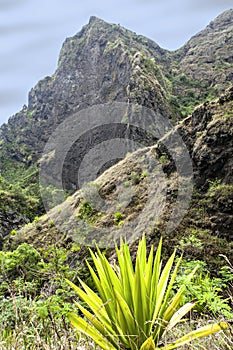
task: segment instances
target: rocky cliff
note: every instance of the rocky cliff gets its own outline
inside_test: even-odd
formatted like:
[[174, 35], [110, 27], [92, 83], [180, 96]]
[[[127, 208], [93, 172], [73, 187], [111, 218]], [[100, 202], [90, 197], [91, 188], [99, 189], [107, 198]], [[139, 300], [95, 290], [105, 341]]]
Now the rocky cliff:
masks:
[[[57, 70], [52, 77], [47, 77], [38, 83], [29, 93], [28, 106], [9, 120], [8, 124], [1, 126], [1, 156], [7, 147], [4, 154], [7, 158], [27, 164], [38, 159], [44, 147], [45, 143], [58, 124], [73, 113], [92, 105], [105, 103], [110, 101], [135, 102], [159, 109], [164, 114], [169, 114], [169, 108], [165, 91], [165, 83], [159, 73], [156, 74], [156, 65], [154, 61], [159, 62], [166, 56], [166, 52], [153, 42], [138, 36], [127, 30], [118, 26], [108, 24], [98, 18], [92, 17], [88, 25], [84, 27], [80, 33], [66, 40], [62, 47]], [[1, 171], [4, 171], [5, 160], [1, 157]]]
[[[190, 80], [197, 81], [202, 84], [217, 90], [218, 91], [224, 91], [233, 80], [232, 68], [233, 58], [233, 22], [232, 24], [233, 15], [232, 10], [229, 10], [220, 15], [203, 30], [190, 39], [181, 49], [174, 53], [174, 58], [178, 60], [179, 64], [177, 64], [178, 68], [182, 72], [188, 76]], [[201, 87], [199, 91], [201, 94]]]
[[[38, 247], [56, 242], [62, 245], [74, 240], [80, 244], [92, 244], [95, 240], [104, 246], [112, 243], [114, 239], [122, 235], [133, 241], [142, 232], [146, 232], [150, 240], [157, 241], [163, 235], [165, 248], [170, 253], [175, 246], [183, 249], [186, 258], [205, 260], [212, 271], [218, 267], [225, 264], [225, 260], [219, 257], [222, 253], [231, 261], [233, 254], [232, 234], [233, 218], [232, 148], [233, 136], [233, 87], [213, 102], [206, 103], [196, 108], [192, 115], [180, 122], [177, 126], [154, 145], [137, 151], [106, 171], [94, 182], [76, 193], [66, 201], [53, 209], [40, 219], [20, 230], [13, 239], [13, 245], [23, 242], [32, 242]], [[186, 144], [193, 161], [194, 177], [194, 188], [186, 214], [170, 235], [167, 230], [167, 225], [175, 208], [179, 207], [178, 198], [180, 184], [177, 180], [177, 167], [171, 157], [171, 153], [163, 147], [174, 132], [179, 132]], [[101, 196], [95, 203], [95, 188]], [[103, 206], [106, 201], [111, 203], [110, 209]], [[183, 173], [183, 187], [185, 183], [185, 178], [188, 174]], [[165, 194], [165, 203], [160, 199]], [[161, 165], [163, 175], [158, 171]], [[188, 192], [188, 187], [184, 187], [184, 192]], [[159, 187], [162, 181], [165, 187]], [[177, 152], [181, 151], [177, 145]]]
[[41, 80], [29, 93], [28, 105], [23, 108], [19, 113], [9, 119], [8, 123], [3, 125], [0, 130], [0, 149], [1, 171], [3, 174], [9, 166], [8, 162], [14, 162], [14, 166], [22, 164], [27, 167], [33, 162], [38, 160], [47, 140], [58, 124], [73, 113], [86, 108], [91, 105], [100, 104], [112, 101], [132, 102], [149, 107], [175, 120], [181, 118], [183, 113], [191, 112], [193, 107], [206, 98], [216, 97], [232, 83], [233, 21], [233, 10], [229, 10], [218, 17], [203, 31], [196, 35], [180, 49], [175, 52], [170, 52], [162, 49], [154, 42], [146, 38], [137, 35], [117, 25], [109, 24], [95, 17], [91, 18], [89, 23], [75, 36], [66, 40], [61, 50], [57, 69], [53, 76]]
[[[218, 96], [232, 84], [233, 64], [233, 40], [232, 36], [233, 10], [229, 10], [218, 17], [204, 30], [193, 37], [179, 50], [172, 52], [162, 49], [154, 42], [116, 25], [109, 24], [95, 17], [74, 37], [66, 39], [61, 51], [57, 69], [53, 76], [41, 80], [29, 93], [28, 105], [0, 128], [0, 171], [10, 184], [19, 182], [26, 200], [32, 199], [36, 205], [31, 205], [31, 211], [21, 213], [21, 208], [13, 205], [14, 217], [8, 214], [8, 206], [0, 209], [2, 235], [4, 236], [12, 230], [31, 220], [37, 209], [38, 214], [43, 213], [42, 202], [38, 203], [38, 172], [37, 165], [43, 163], [42, 154], [46, 143], [55, 129], [71, 116], [92, 106], [116, 102], [139, 105], [149, 109], [162, 120], [167, 120], [176, 125], [175, 129], [182, 137], [188, 149], [193, 164], [196, 194], [193, 198], [193, 206], [188, 217], [173, 236], [176, 242], [188, 231], [201, 229], [200, 239], [204, 239], [206, 234], [212, 242], [216, 236], [223, 242], [231, 239], [232, 218], [230, 214], [232, 206], [232, 88], [216, 101], [203, 103], [191, 114], [194, 108], [202, 102], [212, 100]], [[130, 205], [122, 213], [125, 223], [141, 211], [148, 195], [145, 186], [147, 177], [142, 166], [136, 169], [133, 160], [138, 153], [133, 155], [111, 168], [97, 181], [103, 192], [103, 196], [114, 197], [114, 181], [122, 179], [123, 183], [132, 182], [136, 192]], [[150, 159], [149, 154], [154, 152], [157, 156], [169, 182], [168, 201], [161, 222], [149, 226], [154, 227], [152, 231], [162, 230], [177, 189], [174, 164], [171, 160], [171, 154], [163, 147], [153, 138], [143, 145], [152, 148], [144, 148], [140, 156]], [[86, 137], [72, 147], [64, 163], [63, 178], [65, 188], [73, 193], [77, 188], [75, 174], [80, 164], [79, 160], [100, 136], [98, 132], [91, 136], [93, 143], [89, 143]], [[98, 216], [98, 211], [92, 211], [98, 226], [118, 229], [113, 214], [118, 210], [113, 207], [108, 216], [102, 215]], [[82, 196], [79, 191], [72, 198], [72, 204], [77, 210], [77, 214], [82, 216]], [[43, 234], [43, 241], [48, 233], [48, 225], [53, 226], [50, 219], [44, 217], [37, 227]], [[102, 130], [101, 139], [119, 136], [125, 135], [125, 128], [119, 135], [108, 129]], [[26, 228], [24, 240], [34, 240], [33, 235], [40, 237], [37, 230], [30, 229], [31, 235]], [[53, 153], [46, 160], [48, 167], [52, 168], [54, 163]], [[204, 207], [202, 215], [198, 203], [202, 203]], [[47, 196], [51, 195], [53, 189], [49, 187]], [[73, 225], [67, 226], [67, 230], [73, 230]], [[146, 137], [143, 133], [139, 141]], [[80, 229], [77, 222], [76, 232]], [[109, 163], [104, 170], [113, 164]], [[221, 243], [224, 249], [227, 244]], [[211, 255], [216, 253], [214, 248]], [[15, 221], [12, 227], [11, 220]]]

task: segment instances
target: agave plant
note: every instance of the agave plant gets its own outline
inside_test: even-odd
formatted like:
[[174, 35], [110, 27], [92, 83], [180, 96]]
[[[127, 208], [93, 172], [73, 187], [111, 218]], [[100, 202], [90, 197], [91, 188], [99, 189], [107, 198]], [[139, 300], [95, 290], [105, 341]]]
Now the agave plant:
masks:
[[[194, 307], [196, 303], [188, 303], [180, 308], [180, 303], [185, 290], [185, 284], [175, 293], [172, 289], [182, 257], [178, 261], [173, 267], [176, 251], [170, 257], [163, 268], [161, 260], [162, 238], [155, 254], [153, 245], [147, 259], [146, 239], [144, 235], [138, 245], [135, 268], [132, 261], [128, 244], [122, 240], [120, 246], [116, 248], [118, 264], [114, 266], [110, 264], [105, 256], [98, 248], [96, 253], [89, 250], [97, 272], [96, 273], [87, 261], [87, 264], [98, 292], [97, 294], [80, 279], [81, 289], [67, 279], [68, 284], [75, 290], [78, 296], [87, 306], [87, 309], [79, 302], [74, 302], [84, 316], [83, 318], [72, 312], [69, 317], [71, 323], [77, 330], [92, 338], [102, 349], [116, 349], [149, 350], [164, 349], [168, 350], [175, 349], [189, 342], [193, 339], [203, 337], [227, 328], [227, 324], [223, 322], [205, 326], [186, 334], [171, 344], [165, 344], [165, 338], [187, 313]], [[195, 273], [197, 266], [188, 277], [190, 280]]]

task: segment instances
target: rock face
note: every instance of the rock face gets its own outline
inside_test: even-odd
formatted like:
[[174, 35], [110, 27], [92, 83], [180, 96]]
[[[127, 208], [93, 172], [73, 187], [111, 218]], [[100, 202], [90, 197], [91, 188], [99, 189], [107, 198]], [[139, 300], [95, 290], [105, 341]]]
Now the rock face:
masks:
[[205, 190], [208, 186], [207, 181], [214, 181], [218, 178], [222, 183], [232, 185], [233, 183], [232, 173], [233, 169], [233, 161], [231, 156], [233, 147], [233, 86], [225, 92], [226, 93], [216, 100], [208, 103], [205, 103], [195, 109], [191, 117], [186, 118], [181, 124], [178, 129], [191, 153], [195, 174], [195, 182], [197, 187]]
[[226, 238], [231, 243], [233, 239], [232, 233], [233, 219], [233, 162], [232, 158], [233, 140], [233, 85], [226, 93], [216, 100], [202, 105], [194, 110], [192, 116], [184, 120], [178, 127], [178, 129], [189, 150], [193, 162], [195, 185], [198, 195], [194, 202], [197, 209], [199, 206], [199, 214], [195, 213], [200, 218], [195, 220], [195, 225], [209, 230], [213, 235]]
[[191, 79], [208, 84], [212, 87], [216, 87], [218, 91], [224, 91], [233, 79], [232, 69], [233, 57], [233, 11], [229, 10], [219, 16], [207, 26], [207, 28], [193, 37], [179, 50], [175, 54], [179, 62], [179, 66], [183, 73], [187, 74]]
[[0, 130], [0, 150], [1, 170], [3, 174], [10, 161], [23, 163], [27, 166], [39, 159], [45, 144], [51, 134], [62, 121], [76, 111], [84, 109], [92, 105], [105, 103], [111, 101], [117, 101], [138, 103], [158, 111], [167, 117], [180, 118], [181, 113], [191, 112], [194, 105], [204, 101], [206, 97], [216, 97], [229, 86], [233, 79], [232, 59], [233, 45], [232, 32], [233, 10], [229, 10], [221, 15], [204, 30], [195, 36], [183, 47], [175, 52], [170, 52], [162, 49], [153, 41], [137, 35], [117, 25], [111, 25], [95, 17], [91, 18], [89, 23], [75, 36], [66, 40], [62, 47], [57, 70], [52, 77], [47, 77], [41, 81], [30, 91], [28, 105], [24, 107], [22, 111], [10, 118], [8, 124], [2, 126]]
[[[84, 27], [80, 33], [66, 40], [61, 50], [58, 67], [54, 75], [41, 81], [30, 91], [28, 106], [9, 120], [8, 124], [2, 126], [0, 136], [3, 144], [0, 150], [0, 154], [21, 162], [30, 162], [33, 153], [33, 161], [38, 160], [47, 140], [58, 124], [73, 113], [93, 105], [106, 103], [112, 101], [133, 102], [141, 104], [151, 108], [160, 110], [162, 114], [170, 115], [169, 108], [165, 91], [161, 84], [161, 78], [159, 73], [157, 78], [154, 70], [156, 66], [153, 60], [160, 61], [167, 53], [154, 43], [118, 26], [108, 24], [98, 18], [92, 17], [88, 25]], [[3, 151], [6, 143], [10, 149], [11, 155]], [[28, 146], [26, 151], [18, 148], [18, 144]], [[4, 160], [1, 156], [1, 170], [4, 171]]]
[[[72, 240], [85, 244], [91, 244], [95, 240], [104, 245], [114, 242], [114, 238], [118, 237], [122, 234], [132, 240], [142, 232], [146, 232], [152, 241], [156, 241], [163, 235], [165, 248], [169, 251], [173, 250], [175, 246], [180, 247], [180, 241], [186, 258], [206, 260], [211, 269], [215, 269], [226, 262], [219, 260], [219, 254], [225, 254], [231, 262], [233, 254], [232, 232], [233, 220], [233, 189], [232, 178], [233, 168], [232, 164], [233, 120], [233, 87], [218, 99], [200, 106], [196, 109], [191, 116], [183, 120], [172, 130], [154, 145], [140, 149], [106, 171], [94, 182], [76, 193], [66, 201], [54, 208], [38, 221], [20, 230], [14, 238], [14, 245], [23, 242], [32, 242], [37, 246], [53, 243], [55, 238], [62, 244]], [[166, 229], [173, 210], [178, 207], [177, 196], [180, 185], [177, 181], [177, 170], [170, 153], [164, 146], [171, 133], [178, 132], [185, 142], [193, 162], [195, 186], [189, 208], [178, 226], [169, 234]], [[111, 202], [111, 206], [106, 209], [101, 200]], [[95, 189], [100, 193], [100, 197], [95, 203]], [[185, 172], [183, 177], [184, 194], [188, 190], [185, 186]], [[166, 198], [164, 203], [162, 199], [163, 194]], [[159, 213], [161, 205], [164, 209]], [[162, 166], [162, 176], [159, 170]], [[177, 145], [177, 153], [180, 145]]]
[[[233, 78], [233, 33], [233, 10], [229, 10], [218, 17], [204, 30], [196, 35], [180, 49], [174, 52], [163, 50], [154, 42], [116, 25], [109, 24], [95, 17], [91, 17], [90, 22], [74, 37], [66, 39], [61, 50], [57, 69], [53, 76], [44, 78], [30, 91], [28, 104], [0, 128], [0, 172], [12, 183], [17, 182], [19, 178], [24, 189], [32, 183], [29, 193], [38, 198], [37, 170], [34, 165], [45, 161], [42, 156], [45, 145], [54, 130], [72, 115], [93, 106], [116, 102], [131, 103], [146, 107], [175, 124], [179, 123], [176, 127], [186, 143], [193, 161], [196, 186], [200, 196], [208, 197], [209, 181], [221, 180], [221, 185], [231, 186], [232, 172], [232, 89], [216, 102], [205, 103], [194, 111], [191, 117], [187, 117], [199, 103], [216, 97], [232, 84]], [[80, 159], [90, 146], [85, 138], [71, 148], [64, 164], [63, 174], [64, 186], [73, 193], [77, 189], [75, 175]], [[224, 205], [225, 198], [221, 193], [215, 194], [219, 199], [220, 207], [215, 203], [216, 210], [207, 227], [200, 219], [200, 228], [209, 230], [216, 229], [219, 233], [222, 220], [218, 221], [217, 211], [228, 212]], [[157, 144], [158, 157], [162, 157], [163, 166], [169, 176], [174, 173], [174, 166], [166, 160], [172, 158], [168, 154], [166, 159], [166, 149], [161, 149]], [[108, 138], [110, 130], [103, 130], [92, 137], [95, 140]], [[227, 219], [227, 226], [222, 236], [228, 238], [230, 234], [231, 217]], [[53, 152], [46, 157], [47, 166], [52, 168], [54, 163]], [[29, 215], [18, 221], [18, 226], [28, 221]], [[154, 144], [157, 140], [151, 139], [146, 146]], [[140, 192], [136, 203], [141, 206]], [[111, 137], [116, 136], [113, 129]], [[119, 170], [118, 175], [124, 177]], [[109, 163], [104, 169], [113, 164]], [[133, 204], [131, 208], [137, 210]], [[125, 168], [129, 165], [126, 161]], [[107, 181], [111, 182], [108, 176]]]
[[172, 92], [175, 105], [180, 102], [179, 112], [191, 113], [193, 109], [198, 103], [202, 103], [206, 100], [210, 100], [222, 93], [231, 86], [233, 79], [232, 65], [233, 61], [233, 10], [228, 10], [219, 16], [206, 27], [205, 29], [194, 36], [180, 49], [172, 53], [172, 67], [167, 77], [173, 81], [173, 87]]

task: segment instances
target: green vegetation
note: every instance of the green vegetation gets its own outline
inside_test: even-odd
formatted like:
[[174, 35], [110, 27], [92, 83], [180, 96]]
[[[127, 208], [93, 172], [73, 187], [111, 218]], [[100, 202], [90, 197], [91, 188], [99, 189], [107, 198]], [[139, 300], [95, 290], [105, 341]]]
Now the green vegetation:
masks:
[[141, 174], [141, 179], [143, 179], [147, 177], [147, 171], [143, 170]]
[[[91, 291], [93, 303], [95, 292], [101, 298], [100, 286], [95, 285], [94, 271], [100, 272], [100, 260], [106, 268], [110, 268], [104, 255], [98, 249], [96, 255], [91, 252], [91, 257], [87, 257], [86, 251], [76, 244], [69, 244], [66, 248], [55, 245], [41, 249], [36, 249], [30, 244], [23, 243], [13, 251], [0, 251], [0, 304], [1, 308], [0, 321], [0, 348], [4, 350], [19, 349], [64, 349], [73, 350], [80, 346], [89, 347], [86, 340], [69, 325], [68, 314], [74, 315], [76, 308], [72, 301], [75, 296], [75, 292], [70, 290], [64, 279], [71, 280], [80, 287], [85, 285], [86, 290]], [[203, 321], [206, 317], [210, 318], [213, 314], [221, 319], [224, 315], [226, 319], [232, 318], [227, 301], [221, 297], [222, 289], [227, 290], [232, 284], [232, 271], [230, 266], [226, 266], [221, 269], [221, 278], [211, 278], [204, 263], [200, 261], [189, 261], [178, 259], [176, 263], [176, 268], [171, 270], [170, 275], [174, 277], [174, 273], [180, 263], [180, 271], [177, 275], [172, 289], [167, 286], [167, 290], [160, 299], [163, 306], [166, 298], [174, 301], [178, 291], [184, 290], [183, 284], [187, 285], [182, 300], [179, 296], [181, 308], [188, 304], [198, 314], [202, 314], [200, 326], [204, 326]], [[134, 300], [141, 298], [145, 301], [141, 292], [150, 286], [139, 279], [145, 276], [147, 283], [154, 281], [153, 272], [161, 252], [161, 242], [153, 262], [153, 247], [145, 263], [145, 238], [142, 239], [144, 243], [140, 243], [137, 254], [137, 259], [134, 270], [130, 257], [128, 246], [122, 242], [120, 249], [117, 249], [118, 261], [118, 266], [114, 264], [113, 271], [109, 270], [110, 275], [120, 279], [122, 288], [120, 295], [124, 297], [127, 293], [129, 299], [133, 292]], [[117, 290], [112, 290], [105, 280], [100, 279], [103, 287], [102, 292], [106, 293], [106, 298], [113, 298], [109, 293], [114, 293], [114, 304], [124, 309], [118, 309], [117, 314], [121, 315], [115, 326], [119, 330], [123, 325], [124, 317], [129, 317], [118, 291], [119, 282], [113, 280]], [[186, 327], [185, 334], [178, 323], [171, 333], [164, 330], [164, 341], [170, 343], [187, 333], [192, 332], [195, 326]], [[138, 317], [138, 322], [142, 323], [141, 314], [132, 300], [130, 305], [135, 305], [135, 313], [133, 317]], [[103, 313], [113, 308], [102, 300], [101, 309]], [[88, 304], [80, 295], [79, 306], [84, 309]], [[127, 282], [136, 283], [137, 287], [127, 290]], [[159, 308], [160, 315], [163, 319], [166, 315], [166, 308]], [[190, 275], [197, 264], [199, 264], [199, 268], [191, 280]], [[157, 332], [164, 327], [163, 323], [156, 325]], [[175, 256], [173, 256], [163, 273], [168, 270]], [[84, 263], [83, 258], [86, 257], [90, 272]], [[163, 289], [162, 278], [157, 287]], [[85, 295], [79, 287], [75, 287], [76, 291]], [[141, 331], [141, 342], [145, 339]], [[134, 276], [129, 282], [127, 276]], [[132, 273], [125, 275], [129, 268]], [[149, 328], [149, 323], [145, 323], [144, 327]], [[219, 344], [219, 336], [215, 341]], [[230, 344], [230, 338], [225, 341]], [[153, 270], [149, 270], [154, 265]], [[148, 302], [146, 307], [147, 313]]]
[[132, 172], [131, 175], [131, 179], [134, 185], [135, 185], [139, 184], [141, 179], [140, 178], [140, 174], [139, 176], [138, 172]]
[[76, 215], [80, 218], [85, 220], [90, 219], [93, 214], [93, 208], [91, 204], [90, 204], [85, 200], [83, 200], [82, 203], [81, 208], [78, 214]]
[[133, 185], [138, 185], [141, 181], [147, 177], [147, 171], [143, 170], [141, 173], [137, 171], [132, 172], [130, 176], [131, 182], [132, 180]]
[[[196, 300], [196, 304], [194, 309], [201, 314], [210, 315], [213, 317], [217, 317], [222, 314], [225, 318], [229, 319], [233, 318], [233, 312], [229, 304], [229, 298], [224, 300], [221, 294], [223, 289], [226, 290], [227, 286], [232, 287], [233, 279], [233, 275], [229, 267], [225, 266], [220, 269], [220, 274], [221, 278], [217, 277], [210, 278], [210, 276], [206, 266], [206, 263], [202, 261], [187, 261], [183, 260], [180, 267], [181, 273], [177, 275], [176, 284], [179, 287], [184, 284], [186, 285], [186, 292], [181, 303], [184, 304], [193, 300]], [[187, 280], [187, 275], [191, 273], [193, 269], [198, 263], [199, 268], [197, 272], [192, 280]]]
[[159, 158], [159, 163], [162, 165], [166, 165], [169, 161], [168, 155], [166, 154], [162, 154]]
[[76, 214], [76, 217], [85, 221], [89, 223], [89, 224], [93, 224], [102, 217], [102, 213], [95, 210], [92, 204], [88, 203], [87, 200], [82, 200], [81, 203], [81, 207], [79, 210], [78, 214]]
[[168, 91], [169, 86], [170, 88], [170, 83], [168, 79], [166, 79], [161, 69], [157, 64], [156, 66], [155, 59], [153, 58], [149, 58], [145, 56], [142, 56], [142, 61], [143, 71], [146, 75], [151, 74], [151, 75], [156, 77], [159, 83], [164, 90]]
[[218, 95], [218, 89], [214, 86], [210, 86], [203, 82], [190, 78], [187, 74], [178, 72], [177, 69], [173, 69], [172, 72], [165, 74], [166, 79], [171, 83], [166, 85], [169, 86], [169, 97], [171, 109], [174, 114], [178, 114], [180, 119], [192, 113], [195, 107], [206, 101], [210, 101], [215, 99]]
[[41, 200], [39, 200], [39, 196], [33, 195], [30, 192], [30, 188], [26, 187], [23, 187], [21, 182], [11, 183], [4, 178], [4, 177], [0, 175], [0, 195], [1, 199], [0, 204], [0, 211], [13, 214], [14, 213], [19, 216], [24, 217], [25, 223], [28, 219], [29, 221], [33, 220], [34, 216], [42, 211], [42, 207]]
[[122, 222], [123, 216], [123, 214], [119, 212], [116, 212], [114, 215], [114, 222], [118, 224], [121, 220]]
[[[9, 252], [0, 252], [0, 305], [1, 309], [0, 320], [0, 349], [16, 349], [53, 349], [54, 344], [60, 349], [65, 341], [65, 349], [73, 349], [77, 348], [78, 337], [74, 333], [69, 324], [67, 316], [74, 308], [70, 301], [74, 295], [67, 287], [64, 278], [68, 278], [75, 279], [76, 273], [87, 281], [89, 275], [86, 274], [86, 269], [78, 259], [72, 260], [72, 264], [76, 266], [75, 271], [70, 271], [69, 258], [66, 249], [54, 246], [45, 250], [44, 249], [36, 250], [32, 245], [23, 243], [16, 250]], [[81, 249], [74, 244], [70, 248], [71, 253], [74, 257]]]
[[222, 196], [226, 197], [230, 196], [233, 192], [233, 185], [227, 184], [221, 184], [221, 180], [219, 179], [214, 180], [216, 181], [209, 181], [209, 185], [208, 194], [210, 197]]
[[[115, 349], [151, 350], [180, 348], [189, 350], [204, 349], [228, 350], [233, 349], [232, 328], [200, 340], [199, 336], [220, 330], [232, 324], [233, 315], [233, 268], [231, 259], [233, 244], [231, 238], [233, 187], [230, 177], [230, 135], [233, 112], [232, 90], [220, 97], [217, 102], [205, 103], [216, 98], [231, 82], [231, 62], [226, 62], [222, 49], [216, 51], [216, 61], [203, 63], [202, 59], [195, 62], [196, 52], [182, 50], [173, 53], [160, 49], [150, 41], [115, 25], [105, 27], [104, 23], [97, 32], [100, 40], [99, 53], [104, 60], [102, 69], [95, 69], [100, 82], [109, 79], [108, 84], [102, 84], [99, 98], [109, 102], [121, 100], [129, 103], [121, 121], [127, 125], [134, 120], [130, 103], [137, 103], [169, 118], [174, 124], [193, 112], [195, 107], [205, 102], [191, 118], [185, 119], [178, 129], [194, 159], [196, 186], [189, 211], [178, 228], [168, 235], [164, 227], [177, 196], [179, 181], [173, 172], [170, 156], [164, 152], [165, 148], [157, 148], [160, 163], [166, 175], [167, 190], [166, 197], [167, 201], [161, 216], [156, 219], [149, 205], [149, 181], [154, 175], [153, 148], [137, 162], [137, 155], [126, 154], [134, 162], [128, 166], [123, 165], [123, 183], [126, 189], [126, 197], [116, 185], [122, 172], [117, 170], [111, 179], [107, 175], [103, 188], [99, 181], [86, 184], [79, 193], [57, 209], [53, 207], [64, 201], [64, 192], [50, 185], [45, 188], [39, 185], [39, 168], [41, 151], [53, 128], [69, 115], [79, 94], [76, 90], [79, 83], [74, 74], [69, 94], [64, 93], [56, 104], [56, 112], [50, 105], [59, 83], [77, 60], [77, 53], [82, 60], [82, 47], [88, 53], [88, 43], [92, 43], [90, 35], [95, 34], [95, 30], [84, 30], [72, 39], [67, 40], [60, 55], [59, 72], [65, 67], [65, 74], [56, 74], [40, 82], [32, 92], [30, 106], [26, 107], [0, 129], [0, 350], [20, 349], [25, 350], [67, 350], [96, 348], [94, 342], [104, 348]], [[149, 217], [146, 229], [150, 242], [157, 242], [159, 236], [163, 236], [163, 255], [160, 241], [155, 255], [153, 246], [147, 251], [145, 237], [140, 241], [136, 255], [135, 242], [130, 248], [122, 241], [119, 249], [101, 252], [98, 248], [92, 250], [89, 258], [84, 243], [87, 236], [93, 247], [98, 240], [96, 232], [104, 228], [112, 235], [121, 228], [129, 234], [128, 228], [139, 212]], [[106, 214], [95, 209], [94, 199], [97, 193], [107, 202], [120, 202]], [[69, 221], [66, 204], [74, 204], [75, 216]], [[85, 83], [79, 90], [83, 97], [80, 108], [85, 106]], [[176, 258], [172, 247], [183, 253], [183, 258]], [[63, 220], [64, 231], [57, 231], [57, 224]], [[54, 216], [45, 214], [47, 208], [54, 208]], [[55, 153], [51, 153], [45, 164], [51, 164]], [[147, 164], [150, 174], [143, 170], [143, 159]], [[202, 167], [202, 160], [209, 159], [210, 163]], [[148, 135], [145, 145], [151, 144], [152, 138]], [[69, 97], [74, 103], [70, 105], [63, 96]], [[78, 237], [80, 246], [71, 242]], [[104, 30], [108, 27], [108, 38]], [[139, 225], [144, 224], [142, 216]]]
[[91, 275], [98, 293], [89, 288], [84, 281], [79, 280], [82, 289], [67, 279], [67, 283], [71, 286], [78, 296], [89, 308], [85, 308], [79, 301], [74, 303], [85, 317], [85, 319], [72, 312], [69, 316], [70, 321], [77, 330], [93, 339], [95, 343], [104, 349], [131, 349], [135, 350], [158, 349], [175, 349], [190, 342], [194, 339], [201, 338], [228, 328], [227, 323], [223, 322], [207, 325], [184, 335], [170, 344], [166, 343], [166, 339], [183, 317], [196, 306], [196, 302], [187, 302], [180, 308], [180, 304], [186, 289], [186, 284], [191, 281], [198, 267], [197, 265], [186, 278], [185, 282], [174, 292], [173, 286], [176, 280], [178, 269], [182, 261], [181, 256], [172, 270], [175, 257], [175, 251], [162, 269], [161, 260], [162, 239], [154, 257], [154, 249], [152, 245], [148, 258], [145, 235], [138, 245], [135, 267], [132, 262], [128, 245], [121, 240], [120, 248], [115, 247], [118, 260], [118, 266], [112, 266], [97, 247], [97, 254], [90, 250], [96, 271], [88, 264]]

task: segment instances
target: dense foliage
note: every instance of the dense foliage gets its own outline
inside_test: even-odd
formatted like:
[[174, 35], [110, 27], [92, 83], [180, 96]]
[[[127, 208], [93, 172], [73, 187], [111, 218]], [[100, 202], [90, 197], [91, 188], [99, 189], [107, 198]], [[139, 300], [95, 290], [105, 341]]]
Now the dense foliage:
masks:
[[[41, 346], [54, 346], [54, 341], [57, 345], [57, 348], [64, 343], [64, 349], [71, 349], [73, 343], [77, 345], [77, 338], [70, 327], [67, 318], [68, 313], [74, 309], [72, 305], [71, 300], [74, 294], [68, 290], [67, 285], [64, 280], [65, 277], [75, 279], [76, 273], [85, 278], [86, 274], [81, 262], [76, 259], [71, 261], [75, 268], [72, 272], [70, 268], [67, 251], [63, 248], [59, 248], [55, 246], [45, 249], [36, 250], [31, 244], [21, 244], [15, 251], [0, 252], [0, 306], [1, 310], [0, 319], [0, 349], [12, 349], [13, 347], [23, 349], [37, 349]], [[70, 249], [71, 254], [76, 255], [80, 248], [74, 244]]]

